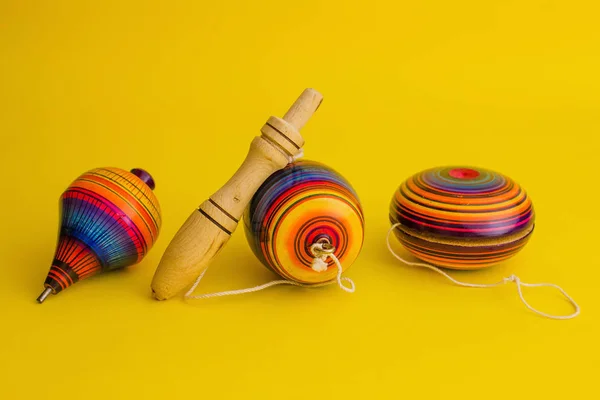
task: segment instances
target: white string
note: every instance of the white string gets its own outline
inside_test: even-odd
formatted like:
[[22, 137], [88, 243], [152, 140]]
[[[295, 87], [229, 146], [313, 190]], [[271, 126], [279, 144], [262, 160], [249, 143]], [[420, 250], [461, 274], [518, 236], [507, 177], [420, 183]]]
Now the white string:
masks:
[[[557, 285], [549, 283], [537, 283], [533, 284], [523, 282], [514, 274], [504, 278], [501, 281], [489, 284], [481, 284], [461, 282], [453, 278], [448, 274], [436, 267], [428, 264], [408, 261], [396, 254], [392, 248], [390, 242], [390, 234], [396, 227], [402, 225], [399, 223], [395, 223], [389, 230], [387, 234], [387, 245], [389, 250], [397, 259], [410, 266], [419, 266], [427, 268], [440, 274], [459, 286], [478, 288], [490, 288], [499, 286], [513, 281], [516, 285], [519, 296], [522, 302], [532, 311], [547, 318], [564, 320], [573, 318], [579, 315], [580, 311], [580, 307], [562, 288]], [[569, 315], [553, 315], [545, 313], [534, 308], [526, 301], [522, 292], [522, 286], [529, 287], [540, 287], [544, 286], [553, 287], [559, 290], [565, 297], [575, 308], [575, 312]]]
[[[341, 277], [343, 270], [339, 259], [331, 252], [324, 250], [323, 243], [317, 243], [311, 245], [311, 251], [315, 258], [313, 261], [313, 267], [319, 263], [315, 260], [321, 260], [325, 262], [327, 257], [330, 257], [336, 265], [337, 271], [336, 281], [327, 282], [316, 284], [304, 284], [288, 280], [274, 280], [261, 285], [249, 288], [211, 293], [198, 295], [192, 295], [206, 272], [206, 270], [202, 272], [188, 292], [184, 295], [186, 299], [202, 299], [249, 293], [259, 291], [275, 285], [286, 284], [302, 287], [320, 287], [332, 284], [337, 283], [340, 288], [347, 292], [352, 293], [355, 291], [355, 284], [349, 277]], [[350, 287], [344, 286], [343, 281], [350, 282]]]
[[288, 164], [290, 164], [303, 157], [304, 155], [304, 149], [300, 148], [298, 153], [297, 154], [292, 156], [287, 153], [282, 149], [277, 146], [272, 146], [276, 149], [283, 155], [287, 158], [288, 162]]
[[289, 157], [289, 163], [293, 163], [294, 162], [300, 158], [302, 158], [304, 155], [304, 149], [302, 148], [300, 148], [298, 153], [296, 155]]

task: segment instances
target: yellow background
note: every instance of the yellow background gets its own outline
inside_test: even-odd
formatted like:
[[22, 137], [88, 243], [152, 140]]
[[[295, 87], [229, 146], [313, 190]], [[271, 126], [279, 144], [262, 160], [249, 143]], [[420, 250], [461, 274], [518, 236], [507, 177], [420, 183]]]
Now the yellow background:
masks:
[[[594, 1], [247, 1], [3, 1], [0, 5], [1, 263], [0, 398], [460, 398], [592, 398], [597, 391], [599, 352], [598, 172], [600, 92], [600, 12]], [[253, 138], [270, 115], [281, 116], [305, 87], [316, 87], [324, 96], [324, 103], [303, 131], [306, 158], [325, 162], [348, 178], [361, 196], [367, 221], [366, 240], [361, 256], [346, 274], [356, 282], [357, 292], [349, 295], [334, 286], [318, 290], [278, 287], [253, 294], [200, 301], [152, 301], [149, 286], [155, 268], [170, 239], [192, 210], [226, 181], [242, 161]], [[487, 271], [455, 274], [464, 281], [492, 282], [514, 272], [527, 282], [552, 282], [563, 286], [582, 306], [582, 316], [570, 321], [547, 320], [531, 313], [519, 302], [514, 285], [486, 290], [459, 288], [430, 271], [402, 265], [386, 251], [388, 201], [402, 180], [423, 168], [450, 163], [477, 165], [504, 172], [522, 184], [532, 197], [537, 211], [537, 228], [529, 245], [512, 260]], [[158, 243], [140, 265], [83, 281], [38, 306], [36, 301], [52, 259], [58, 226], [58, 196], [82, 172], [98, 166], [143, 167], [154, 176], [165, 222]], [[207, 274], [197, 292], [210, 292], [259, 284], [276, 278], [252, 256], [240, 227]], [[552, 313], [569, 313], [572, 309], [555, 291], [542, 289], [525, 291], [532, 304]]]

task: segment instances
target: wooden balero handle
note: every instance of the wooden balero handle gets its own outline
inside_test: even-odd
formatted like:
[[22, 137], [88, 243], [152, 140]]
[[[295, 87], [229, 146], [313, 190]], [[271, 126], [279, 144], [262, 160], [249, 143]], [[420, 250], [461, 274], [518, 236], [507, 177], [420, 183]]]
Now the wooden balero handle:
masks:
[[156, 270], [151, 286], [155, 298], [159, 300], [169, 299], [193, 284], [194, 280], [208, 267], [210, 263], [225, 245], [236, 228], [246, 207], [260, 186], [270, 175], [286, 166], [292, 158], [299, 154], [304, 144], [304, 140], [299, 132], [318, 108], [322, 100], [322, 95], [313, 89], [306, 89], [282, 118], [271, 116], [261, 130], [262, 135], [254, 138], [244, 162], [226, 184], [195, 209], [170, 242]]

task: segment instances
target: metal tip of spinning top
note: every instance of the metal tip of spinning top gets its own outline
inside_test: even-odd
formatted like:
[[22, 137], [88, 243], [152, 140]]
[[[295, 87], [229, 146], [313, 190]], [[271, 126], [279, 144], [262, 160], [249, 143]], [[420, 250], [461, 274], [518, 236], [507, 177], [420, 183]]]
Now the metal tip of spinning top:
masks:
[[40, 295], [37, 299], [37, 302], [41, 304], [52, 292], [52, 289], [50, 288], [45, 288], [45, 289]]

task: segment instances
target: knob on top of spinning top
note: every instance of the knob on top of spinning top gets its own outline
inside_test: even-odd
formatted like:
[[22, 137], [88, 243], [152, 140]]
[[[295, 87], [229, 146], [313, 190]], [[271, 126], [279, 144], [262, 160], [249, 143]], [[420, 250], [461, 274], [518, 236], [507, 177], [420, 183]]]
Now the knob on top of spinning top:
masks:
[[505, 175], [482, 168], [459, 166], [446, 166], [424, 170], [406, 179], [395, 192], [389, 207], [391, 224], [400, 224], [393, 232], [405, 248], [417, 257], [431, 264], [452, 269], [476, 269], [488, 267], [508, 259], [521, 250], [529, 240], [534, 229], [535, 213], [531, 199], [520, 185]]
[[151, 175], [143, 169], [134, 169], [130, 172], [117, 168], [97, 168], [84, 173], [69, 185], [60, 198], [60, 229], [54, 259], [44, 284], [45, 289], [38, 299], [41, 304], [49, 294], [56, 294], [77, 282], [100, 272], [113, 270], [137, 264], [143, 259], [157, 240], [161, 225], [161, 212], [158, 200], [153, 192], [155, 184]]
[[265, 266], [286, 279], [305, 284], [317, 284], [335, 280], [337, 271], [332, 260], [329, 259], [326, 271], [317, 271], [311, 268], [314, 257], [310, 249], [313, 244], [320, 242], [327, 248], [331, 245], [345, 272], [349, 268], [358, 256], [362, 248], [364, 235], [364, 218], [362, 208], [357, 194], [348, 181], [336, 171], [322, 163], [308, 160], [301, 160], [290, 164], [270, 176], [257, 191], [244, 213], [244, 225], [247, 240], [254, 254]]

